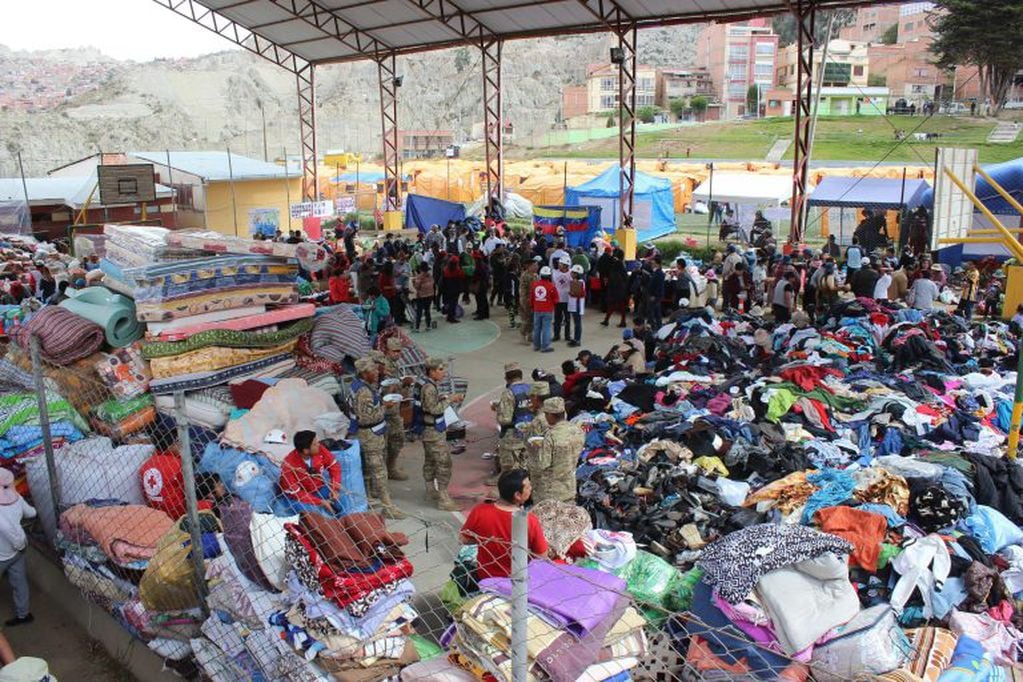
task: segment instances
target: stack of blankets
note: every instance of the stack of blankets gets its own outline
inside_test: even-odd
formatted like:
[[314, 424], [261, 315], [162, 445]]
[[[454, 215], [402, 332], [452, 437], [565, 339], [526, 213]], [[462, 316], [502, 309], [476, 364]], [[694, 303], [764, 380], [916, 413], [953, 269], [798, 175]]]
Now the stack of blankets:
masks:
[[[610, 573], [578, 566], [558, 565], [545, 561], [533, 561], [529, 566], [527, 659], [531, 678], [564, 682], [630, 679], [628, 672], [639, 664], [639, 657], [646, 653], [645, 619], [631, 604], [625, 581]], [[481, 593], [467, 601], [455, 615], [454, 631], [445, 635], [455, 661], [479, 680], [488, 675], [505, 682], [512, 680], [511, 645], [511, 581], [506, 578], [490, 578], [480, 582]], [[419, 678], [414, 665], [404, 671], [401, 679], [428, 679], [425, 673]]]
[[297, 265], [279, 257], [226, 255], [151, 265], [129, 271], [135, 283], [134, 295], [139, 319], [147, 324], [147, 340], [142, 347], [142, 355], [148, 361], [151, 374], [150, 390], [155, 394], [170, 394], [178, 390], [194, 391], [259, 376], [274, 376], [295, 367], [292, 352], [298, 337], [312, 329], [312, 305], [295, 306]]
[[414, 569], [400, 548], [409, 542], [405, 535], [388, 532], [381, 516], [371, 513], [353, 513], [336, 520], [316, 514], [302, 514], [297, 523], [285, 524], [286, 607], [272, 616], [270, 621], [280, 636], [305, 658], [333, 675], [335, 679], [353, 682], [385, 679], [396, 674], [404, 667], [419, 660], [418, 646], [413, 637], [412, 622], [419, 616], [410, 603], [414, 595], [414, 588], [410, 580]]

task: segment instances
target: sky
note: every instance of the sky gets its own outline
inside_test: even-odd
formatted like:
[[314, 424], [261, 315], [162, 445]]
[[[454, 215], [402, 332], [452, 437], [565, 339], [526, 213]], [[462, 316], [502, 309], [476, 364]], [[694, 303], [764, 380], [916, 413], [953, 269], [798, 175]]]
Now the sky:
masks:
[[230, 42], [180, 16], [151, 0], [0, 0], [3, 7], [3, 19], [0, 23], [0, 44], [18, 50], [94, 47], [113, 58], [146, 61], [156, 58], [193, 57], [232, 48]]

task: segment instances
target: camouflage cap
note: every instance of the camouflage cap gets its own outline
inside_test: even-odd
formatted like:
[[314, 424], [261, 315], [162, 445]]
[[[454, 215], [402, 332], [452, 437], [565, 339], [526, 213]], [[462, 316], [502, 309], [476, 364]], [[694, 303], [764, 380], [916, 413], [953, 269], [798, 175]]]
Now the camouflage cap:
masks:
[[511, 362], [504, 365], [504, 373], [507, 374], [516, 371], [521, 371], [521, 367], [519, 363], [515, 362]]
[[539, 381], [531, 383], [529, 395], [539, 397], [545, 397], [550, 395], [550, 384], [545, 381]]
[[370, 360], [377, 363], [384, 363], [386, 360], [386, 356], [380, 351], [376, 350], [372, 350], [366, 357]]
[[402, 345], [401, 340], [397, 338], [392, 337], [387, 339], [386, 344], [386, 351], [398, 351], [402, 350]]
[[435, 357], [428, 357], [425, 362], [426, 369], [429, 371], [435, 370], [442, 369], [446, 368], [447, 363], [443, 358]]
[[376, 362], [370, 357], [363, 357], [355, 360], [355, 370], [359, 373], [375, 371], [377, 369]]
[[565, 411], [565, 404], [563, 399], [559, 397], [552, 397], [546, 399], [543, 404], [543, 412], [550, 414], [563, 414]]

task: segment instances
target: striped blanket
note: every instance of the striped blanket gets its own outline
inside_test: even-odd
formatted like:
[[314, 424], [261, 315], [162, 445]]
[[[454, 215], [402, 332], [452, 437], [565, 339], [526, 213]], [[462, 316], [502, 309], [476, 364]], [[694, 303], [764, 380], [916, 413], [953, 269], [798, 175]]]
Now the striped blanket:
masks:
[[47, 306], [34, 315], [29, 321], [12, 335], [16, 343], [23, 348], [29, 349], [31, 336], [38, 336], [40, 343], [40, 355], [47, 362], [60, 366], [65, 366], [93, 354], [103, 346], [105, 339], [104, 331], [102, 327], [59, 306]]

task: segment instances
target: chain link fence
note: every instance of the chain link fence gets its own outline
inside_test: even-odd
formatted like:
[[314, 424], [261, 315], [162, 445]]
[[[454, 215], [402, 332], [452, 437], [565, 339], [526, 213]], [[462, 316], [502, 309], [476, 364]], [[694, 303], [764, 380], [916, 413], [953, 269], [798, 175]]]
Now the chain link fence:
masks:
[[[524, 513], [509, 514], [512, 541], [461, 535], [459, 519], [411, 518], [386, 522], [377, 512], [371, 482], [364, 478], [359, 441], [342, 436], [321, 441], [340, 464], [339, 479], [322, 481], [332, 494], [319, 510], [288, 487], [277, 452], [290, 449], [290, 441], [269, 453], [235, 449], [221, 432], [233, 413], [220, 389], [152, 396], [145, 388], [147, 377], [122, 364], [126, 356], [98, 354], [60, 367], [43, 360], [33, 338], [26, 348], [10, 343], [0, 359], [1, 448], [22, 492], [38, 509], [39, 539], [55, 550], [67, 579], [176, 670], [189, 678], [229, 682], [239, 680], [602, 680], [851, 679], [882, 670], [865, 659], [857, 669], [834, 671], [829, 658], [789, 650], [751, 635], [765, 624], [750, 615], [747, 629], [726, 618], [691, 561], [680, 568], [643, 549], [623, 549], [616, 533], [593, 534], [589, 515], [575, 505], [538, 505], [553, 561], [529, 561], [537, 549]], [[851, 631], [858, 646], [862, 632], [874, 633], [872, 657], [898, 668], [912, 653], [889, 611]], [[325, 382], [306, 374], [307, 381], [323, 385], [342, 404], [348, 381]]]

